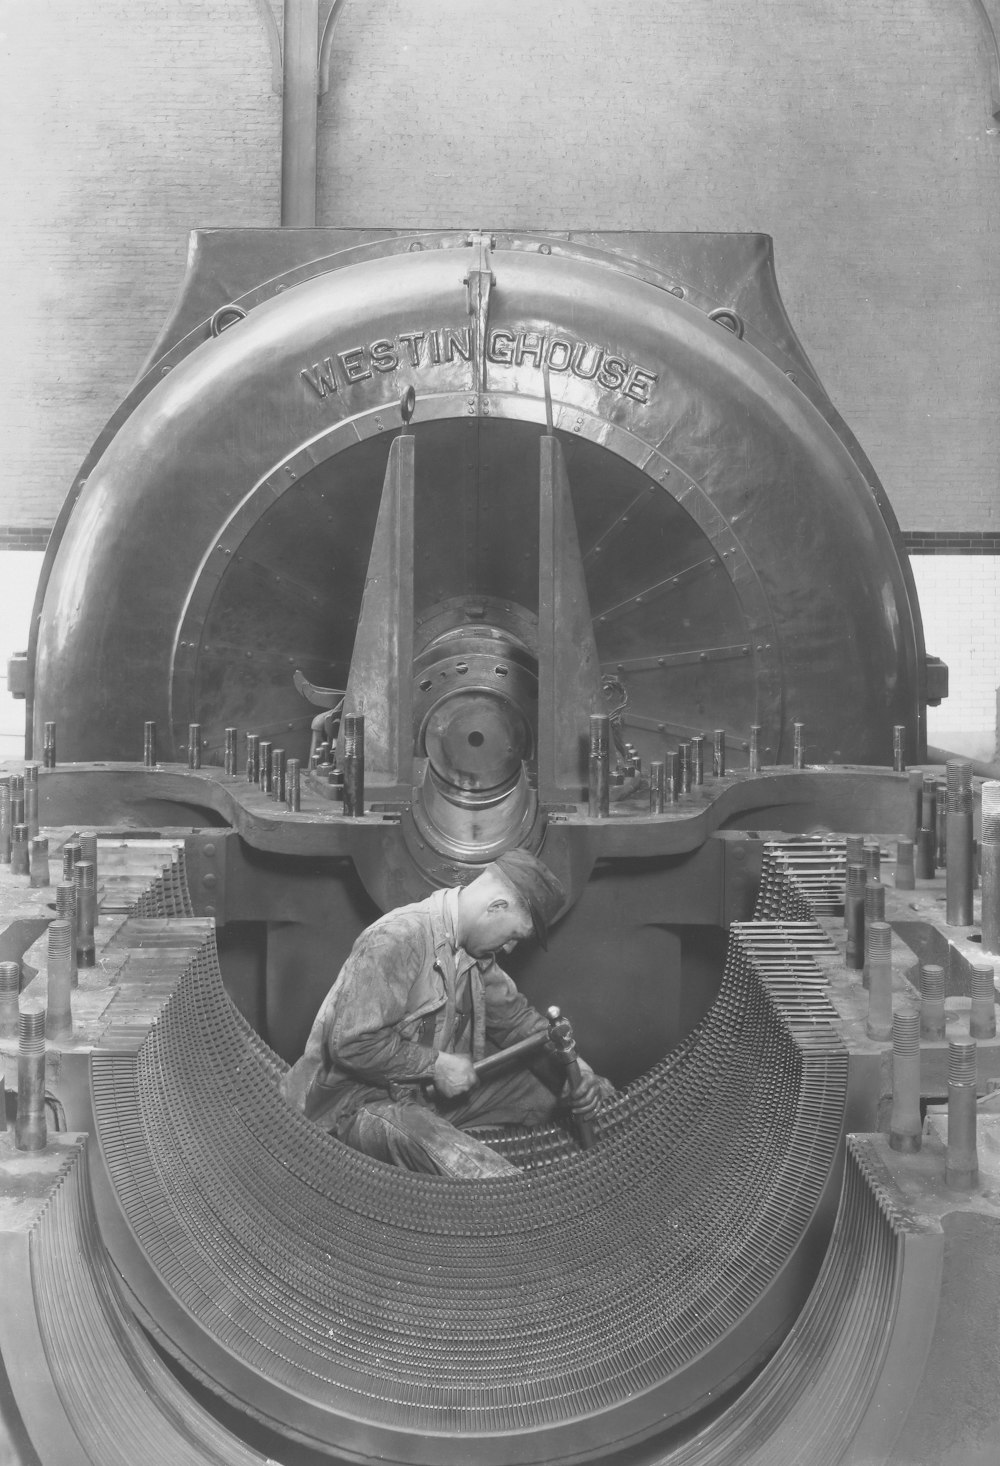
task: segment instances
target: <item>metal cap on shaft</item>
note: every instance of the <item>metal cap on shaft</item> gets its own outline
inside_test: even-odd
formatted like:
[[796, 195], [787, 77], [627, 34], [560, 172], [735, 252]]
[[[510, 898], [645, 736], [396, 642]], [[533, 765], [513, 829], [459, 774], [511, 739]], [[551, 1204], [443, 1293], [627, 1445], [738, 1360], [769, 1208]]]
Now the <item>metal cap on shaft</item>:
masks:
[[973, 964], [971, 974], [971, 998], [969, 1031], [972, 1038], [982, 1040], [995, 1038], [997, 1030], [995, 1004], [994, 971], [992, 966], [984, 964]]
[[0, 966], [0, 1037], [8, 1040], [17, 1038], [19, 1029], [18, 1002], [20, 989], [21, 971], [20, 963], [15, 961], [1, 961]]
[[974, 1040], [950, 1042], [948, 1054], [948, 1129], [946, 1159], [946, 1185], [952, 1189], [971, 1190], [978, 1184], [979, 1166], [977, 1144], [977, 1046]]
[[72, 977], [75, 966], [75, 955], [72, 950], [73, 940], [73, 930], [70, 921], [57, 920], [50, 923], [48, 931], [48, 970], [47, 977], [46, 1038], [56, 1041], [72, 1036], [72, 1012], [71, 1005]]
[[35, 1005], [21, 1009], [19, 1029], [17, 1116], [15, 1130], [15, 1145], [21, 1151], [38, 1151], [45, 1148], [47, 1141], [45, 1110], [45, 1009]]
[[945, 990], [945, 975], [943, 966], [933, 964], [923, 966], [921, 973], [921, 1000], [920, 1015], [921, 1038], [930, 1041], [943, 1041], [946, 1035]]
[[919, 1016], [916, 1010], [909, 1008], [894, 1013], [892, 1023], [893, 1055], [893, 1092], [889, 1142], [892, 1149], [902, 1152], [915, 1152], [921, 1149], [922, 1124], [920, 1114], [920, 1063]]
[[875, 922], [870, 926], [867, 936], [868, 953], [869, 1007], [866, 1029], [869, 1036], [878, 1041], [886, 1041], [892, 1036], [893, 1028], [891, 951], [891, 927], [886, 922]]

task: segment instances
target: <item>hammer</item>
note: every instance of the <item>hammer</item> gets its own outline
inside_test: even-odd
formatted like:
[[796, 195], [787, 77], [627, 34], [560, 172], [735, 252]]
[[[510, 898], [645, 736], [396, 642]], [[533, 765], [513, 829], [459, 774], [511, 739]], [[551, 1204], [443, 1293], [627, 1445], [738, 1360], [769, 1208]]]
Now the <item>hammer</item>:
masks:
[[[475, 1062], [473, 1067], [481, 1083], [509, 1065], [530, 1057], [547, 1047], [551, 1048], [557, 1061], [564, 1068], [570, 1087], [571, 1098], [579, 1090], [583, 1082], [571, 1026], [558, 1007], [552, 1006], [546, 1011], [549, 1027]], [[591, 1120], [575, 1115], [574, 1119], [581, 1148], [588, 1149], [594, 1144], [595, 1136]], [[433, 1083], [425, 1081], [425, 1088], [430, 1089]]]

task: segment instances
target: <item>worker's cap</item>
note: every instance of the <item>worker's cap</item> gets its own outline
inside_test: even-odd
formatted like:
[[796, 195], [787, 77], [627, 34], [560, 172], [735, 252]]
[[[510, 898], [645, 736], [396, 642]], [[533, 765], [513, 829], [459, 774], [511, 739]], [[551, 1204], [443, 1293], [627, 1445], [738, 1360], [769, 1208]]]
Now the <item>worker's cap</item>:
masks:
[[530, 911], [537, 939], [543, 948], [547, 948], [548, 925], [556, 919], [566, 902], [566, 893], [559, 880], [544, 863], [523, 849], [517, 848], [506, 852], [492, 863], [494, 869], [524, 902]]

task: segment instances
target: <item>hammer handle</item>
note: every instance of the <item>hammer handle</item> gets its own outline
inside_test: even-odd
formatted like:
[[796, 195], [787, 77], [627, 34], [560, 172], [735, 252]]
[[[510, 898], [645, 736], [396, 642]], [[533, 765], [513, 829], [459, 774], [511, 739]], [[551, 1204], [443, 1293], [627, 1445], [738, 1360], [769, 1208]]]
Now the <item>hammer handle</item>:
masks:
[[480, 1081], [490, 1077], [497, 1071], [505, 1067], [510, 1063], [520, 1061], [538, 1052], [545, 1047], [549, 1036], [547, 1030], [542, 1030], [474, 1063], [474, 1069]]

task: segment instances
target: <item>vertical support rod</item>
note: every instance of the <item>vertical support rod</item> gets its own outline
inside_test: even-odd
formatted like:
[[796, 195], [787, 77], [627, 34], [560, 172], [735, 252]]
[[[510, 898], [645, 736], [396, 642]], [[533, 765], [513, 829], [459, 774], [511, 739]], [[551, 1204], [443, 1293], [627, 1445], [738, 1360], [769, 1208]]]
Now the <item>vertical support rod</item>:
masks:
[[2, 961], [0, 965], [0, 1038], [9, 1039], [17, 1038], [19, 1021], [18, 1016], [18, 1003], [20, 990], [21, 972], [20, 964], [15, 961]]
[[58, 919], [50, 923], [48, 930], [48, 959], [45, 1031], [47, 1038], [54, 1041], [71, 1038], [73, 1029], [71, 1000], [72, 974], [75, 969], [75, 955], [72, 949], [73, 933], [71, 922]]
[[590, 714], [590, 739], [588, 797], [588, 815], [592, 818], [607, 818], [609, 814], [610, 782], [610, 717], [606, 714]]
[[982, 820], [980, 852], [982, 896], [982, 942], [984, 951], [996, 954], [1000, 953], [1000, 781], [985, 781], [982, 786]]
[[78, 974], [76, 958], [77, 908], [75, 883], [65, 881], [56, 887], [56, 907], [57, 919], [69, 923], [71, 934], [71, 988], [78, 987]]
[[20, 1013], [19, 1033], [17, 1113], [15, 1131], [15, 1144], [18, 1150], [33, 1152], [44, 1149], [47, 1142], [45, 1110], [45, 1011], [41, 1006], [22, 1009]]
[[653, 760], [650, 764], [649, 774], [650, 786], [650, 813], [655, 814], [662, 814], [664, 810], [664, 798], [665, 770], [663, 761]]
[[894, 885], [897, 890], [915, 890], [914, 849], [913, 840], [902, 836], [897, 839]]
[[82, 848], [78, 836], [74, 835], [71, 839], [66, 842], [63, 847], [63, 881], [72, 881], [75, 864], [82, 859]]
[[680, 759], [679, 752], [671, 751], [666, 754], [666, 788], [668, 801], [672, 804], [677, 802], [681, 789], [681, 780]]
[[14, 774], [11, 779], [11, 819], [12, 829], [18, 825], [24, 823], [25, 808], [24, 789], [24, 780], [23, 775]]
[[11, 873], [15, 875], [30, 875], [30, 869], [28, 825], [19, 823], [14, 826], [13, 831], [11, 858]]
[[77, 962], [79, 967], [93, 967], [96, 961], [95, 940], [96, 910], [96, 873], [92, 863], [79, 860], [73, 869], [73, 879], [76, 890], [77, 916]]
[[917, 845], [921, 826], [923, 779], [923, 771], [919, 769], [911, 769], [907, 771], [909, 791], [907, 828], [904, 833]]
[[945, 989], [945, 975], [943, 966], [929, 963], [921, 969], [921, 1038], [930, 1041], [943, 1041], [946, 1036]]
[[38, 779], [39, 767], [37, 763], [25, 763], [24, 768], [25, 810], [24, 821], [27, 825], [29, 830], [29, 840], [39, 835], [39, 798]]
[[344, 816], [359, 817], [364, 814], [365, 764], [365, 715], [344, 714], [342, 728], [344, 739], [343, 771], [344, 777]]
[[301, 807], [300, 760], [293, 758], [289, 758], [286, 767], [286, 805], [290, 812], [299, 812]]
[[47, 837], [38, 835], [31, 839], [29, 853], [29, 883], [31, 887], [40, 888], [48, 887], [50, 883], [49, 858], [49, 847]]
[[267, 740], [261, 740], [258, 745], [259, 767], [259, 783], [261, 792], [270, 795], [272, 784], [272, 767], [271, 763], [272, 743]]
[[0, 775], [0, 863], [9, 864], [11, 859], [12, 832], [13, 828], [12, 817], [11, 776], [7, 775]]
[[949, 926], [970, 926], [973, 920], [973, 805], [971, 764], [962, 760], [950, 760], [947, 765], [947, 806], [946, 835], [948, 862], [946, 869], [946, 921]]
[[315, 228], [316, 220], [318, 101], [319, 87], [319, 0], [284, 0], [281, 180], [281, 226]]
[[864, 965], [865, 934], [864, 913], [864, 899], [867, 880], [867, 871], [863, 864], [850, 863], [847, 868], [845, 900], [846, 950], [846, 966], [859, 971]]
[[286, 799], [286, 754], [284, 748], [274, 748], [272, 752], [272, 797], [276, 802], [284, 804]]
[[971, 972], [971, 998], [969, 1028], [970, 1036], [978, 1040], [995, 1039], [997, 1031], [995, 1003], [994, 971], [992, 965], [974, 963]]
[[920, 1066], [919, 1013], [913, 1008], [896, 1012], [892, 1019], [893, 1061], [893, 1093], [889, 1142], [891, 1148], [902, 1153], [915, 1153], [921, 1149], [922, 1129], [920, 1114]]
[[713, 776], [722, 777], [726, 772], [726, 737], [724, 729], [715, 729], [713, 735]]
[[970, 1190], [978, 1183], [977, 1124], [976, 1090], [977, 1086], [977, 1047], [974, 1040], [949, 1042], [948, 1061], [948, 1131], [946, 1157], [946, 1185], [951, 1189]]
[[864, 892], [865, 945], [865, 958], [863, 970], [863, 986], [869, 987], [869, 962], [870, 950], [869, 935], [873, 923], [885, 923], [885, 888], [880, 881], [869, 872]]
[[905, 759], [905, 752], [906, 730], [905, 725], [893, 725], [893, 770], [897, 773], [905, 772], [906, 768]]
[[936, 788], [936, 859], [938, 867], [946, 867], [947, 863], [947, 786], [946, 781], [938, 780]]
[[893, 1027], [892, 996], [891, 928], [887, 922], [873, 923], [868, 933], [870, 946], [869, 963], [869, 1003], [866, 1030], [869, 1037], [878, 1041], [885, 1041], [892, 1037]]

